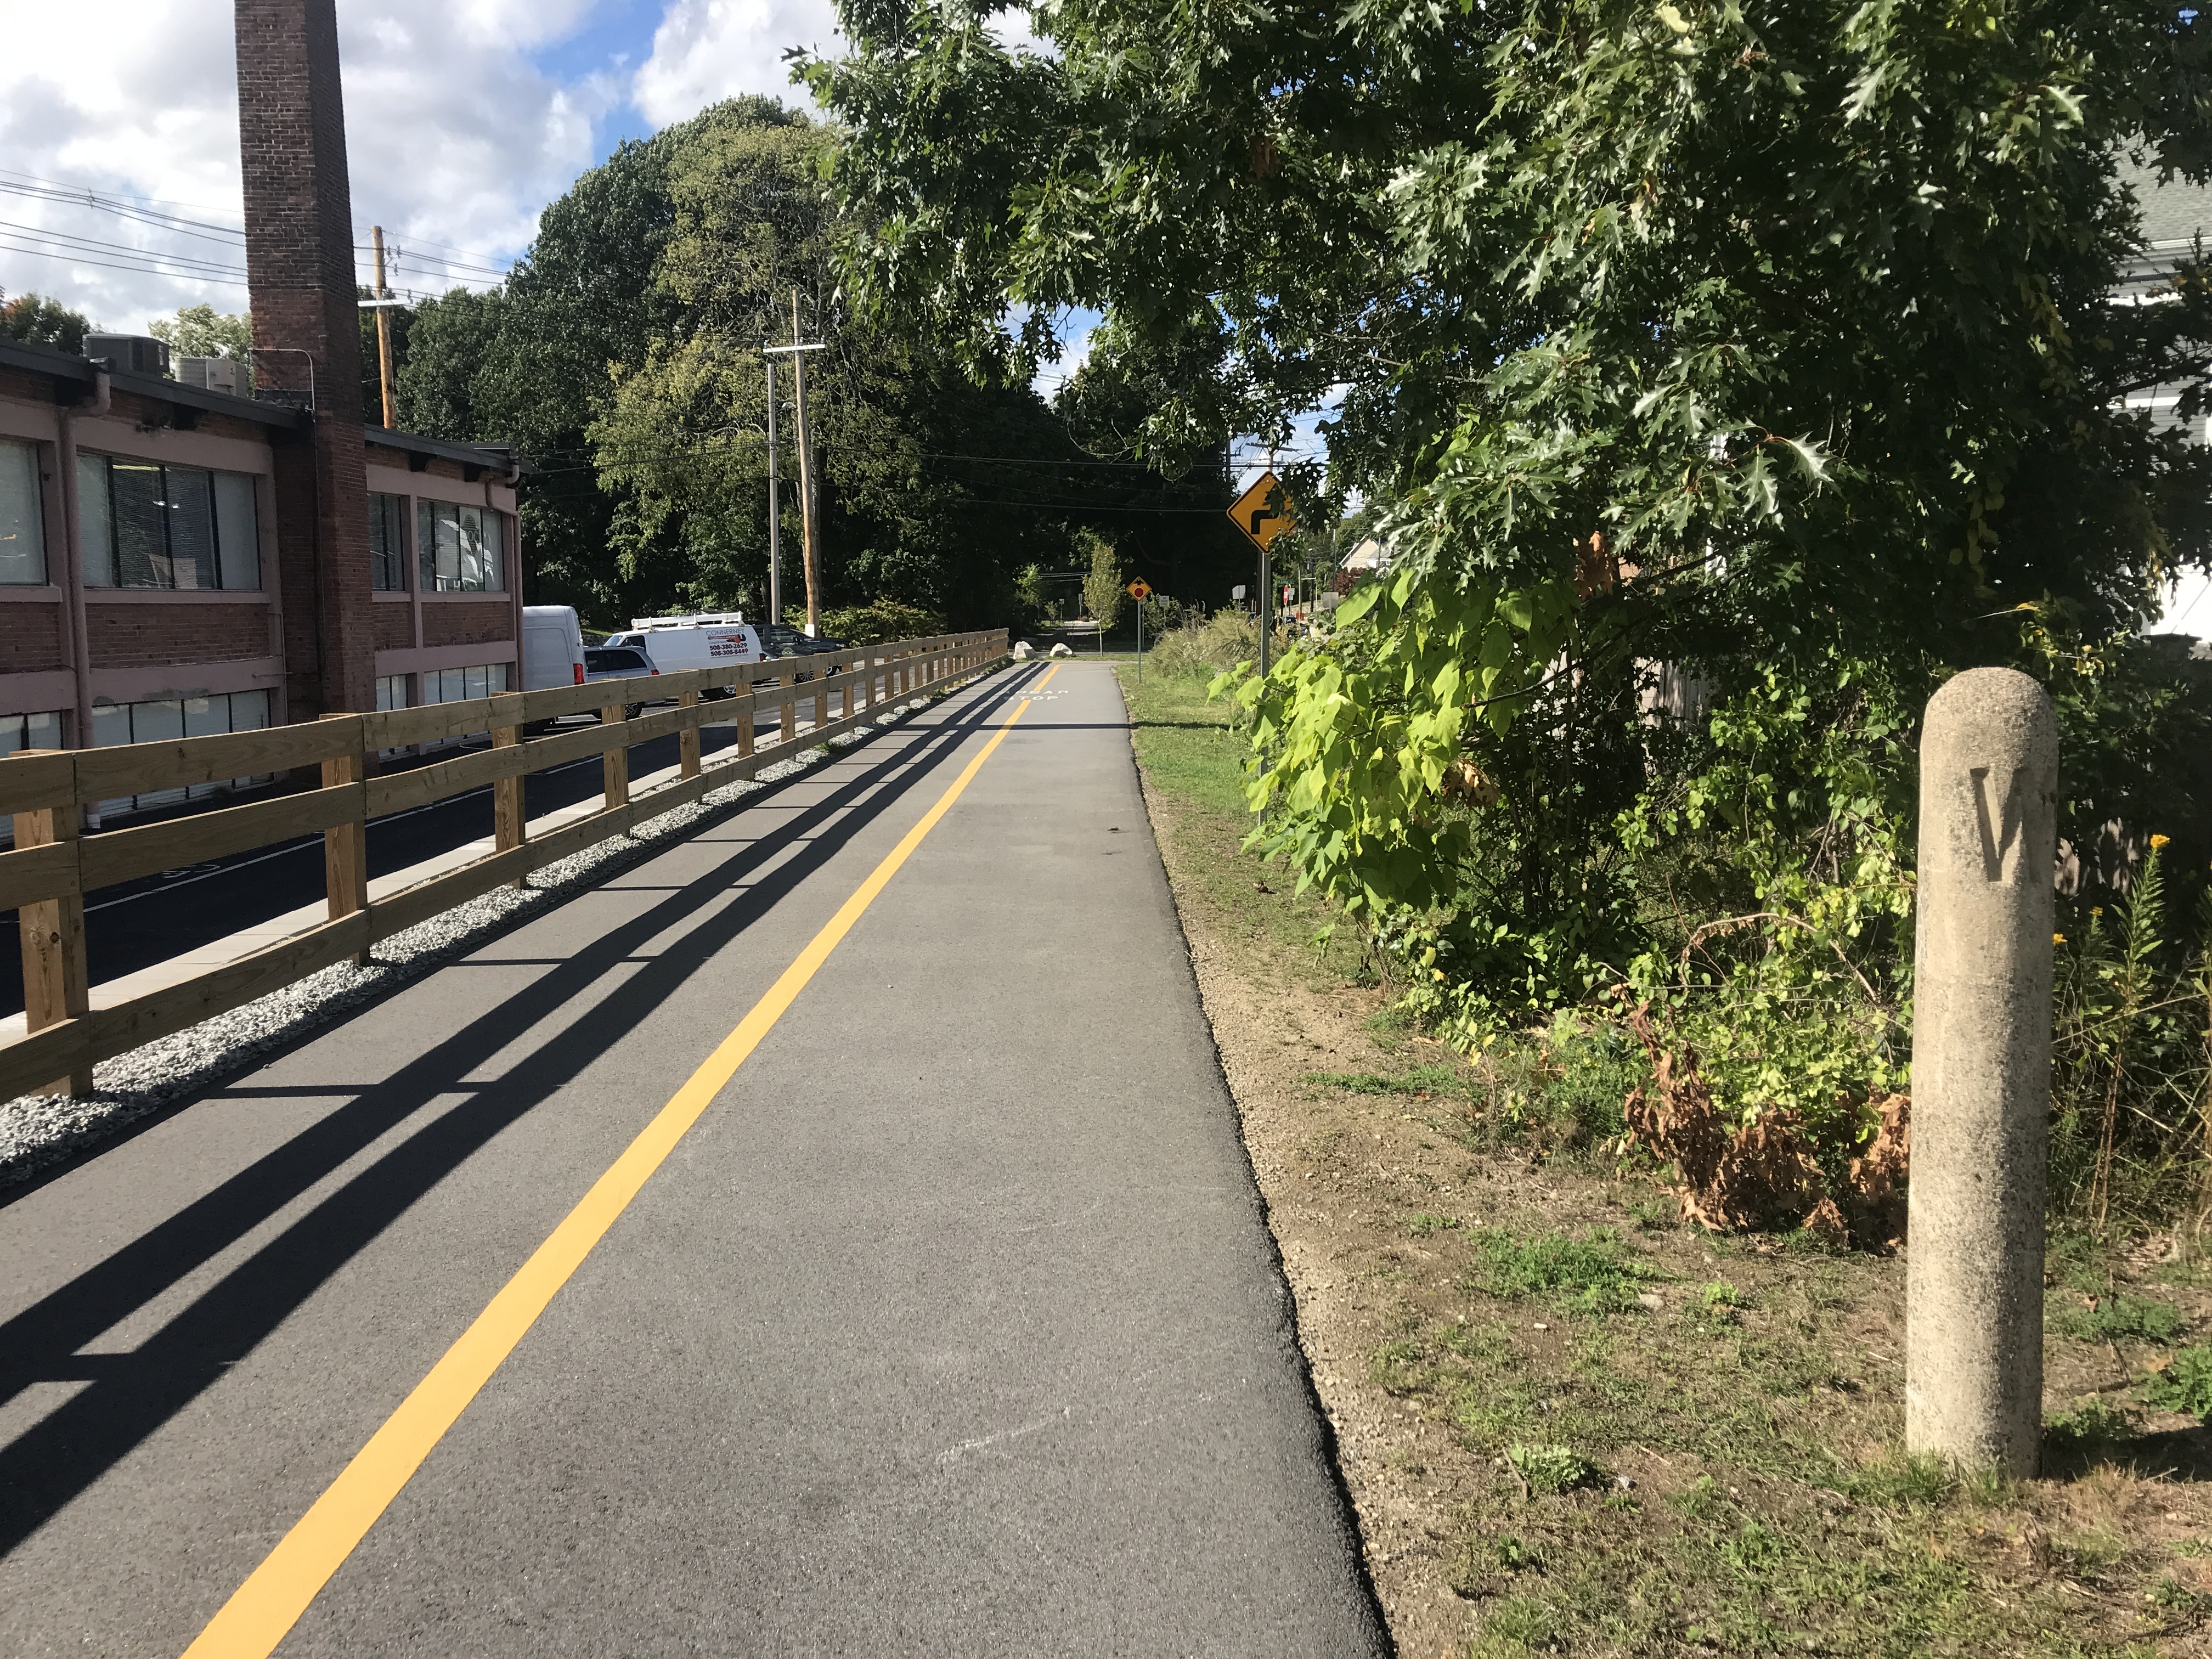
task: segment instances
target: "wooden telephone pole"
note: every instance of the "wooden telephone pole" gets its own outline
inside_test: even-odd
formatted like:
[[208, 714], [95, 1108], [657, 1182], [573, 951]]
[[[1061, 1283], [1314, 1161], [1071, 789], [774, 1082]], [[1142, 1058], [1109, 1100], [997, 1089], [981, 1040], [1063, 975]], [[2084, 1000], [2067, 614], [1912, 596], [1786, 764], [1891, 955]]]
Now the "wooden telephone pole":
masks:
[[779, 625], [782, 620], [781, 582], [780, 508], [777, 431], [777, 404], [774, 360], [763, 350], [763, 361], [766, 375], [767, 413], [769, 544], [769, 623]]
[[[763, 357], [789, 354], [793, 359], [804, 550], [804, 571], [807, 605], [807, 635], [818, 634], [821, 556], [821, 538], [816, 494], [817, 468], [811, 447], [804, 364], [805, 353], [826, 349], [823, 343], [800, 343], [799, 290], [794, 286], [792, 295], [793, 343], [783, 347], [763, 347]], [[772, 514], [771, 531], [772, 562], [775, 533]]]
[[[396, 428], [393, 394], [393, 367], [389, 322], [386, 308], [380, 307], [375, 313], [381, 396], [382, 425], [387, 428]], [[385, 246], [381, 226], [372, 226], [372, 241], [374, 258], [374, 297], [380, 301], [391, 297], [386, 285]]]

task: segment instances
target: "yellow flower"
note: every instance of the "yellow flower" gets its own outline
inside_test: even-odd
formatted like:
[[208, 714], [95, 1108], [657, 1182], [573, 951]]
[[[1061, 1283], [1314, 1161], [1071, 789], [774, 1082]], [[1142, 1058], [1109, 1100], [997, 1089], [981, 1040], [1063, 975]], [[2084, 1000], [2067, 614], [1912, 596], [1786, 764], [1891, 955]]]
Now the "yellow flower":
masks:
[[2062, 933], [2054, 933], [2053, 939], [2054, 945], [2063, 945], [2066, 941], [2065, 935]]
[[2093, 907], [2091, 913], [2093, 917], [2101, 917], [2103, 912], [2101, 907]]
[[2149, 845], [2152, 850], [2156, 851], [2169, 844], [2170, 837], [2162, 834], [2153, 834], [2149, 839]]

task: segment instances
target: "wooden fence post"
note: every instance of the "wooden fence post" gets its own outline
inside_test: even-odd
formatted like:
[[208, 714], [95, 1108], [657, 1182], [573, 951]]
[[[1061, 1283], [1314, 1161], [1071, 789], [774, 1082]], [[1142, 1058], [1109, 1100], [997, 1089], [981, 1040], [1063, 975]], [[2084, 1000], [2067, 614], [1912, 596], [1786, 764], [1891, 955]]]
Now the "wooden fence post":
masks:
[[[503, 853], [520, 848], [527, 839], [525, 775], [496, 779], [493, 785], [496, 851]], [[514, 747], [522, 741], [520, 727], [525, 705], [522, 693], [495, 696], [492, 738], [494, 748]], [[518, 890], [527, 889], [526, 878], [518, 877], [512, 885]]]
[[[324, 831], [327, 915], [333, 921], [366, 910], [368, 882], [364, 817], [359, 817]], [[354, 741], [351, 750], [321, 762], [322, 787], [326, 788], [366, 782], [365, 730], [360, 714], [331, 714], [319, 717], [324, 720], [353, 720]], [[367, 945], [352, 957], [357, 964], [366, 965], [371, 957]]]
[[[686, 780], [700, 776], [702, 767], [702, 738], [700, 727], [696, 724], [686, 724], [679, 734], [680, 776]], [[695, 690], [679, 693], [677, 706], [681, 709], [696, 708], [700, 702], [700, 694]]]
[[738, 745], [740, 757], [749, 758], [755, 754], [757, 711], [753, 683], [749, 678], [740, 696], [744, 705], [737, 721]]
[[599, 710], [603, 737], [608, 738], [611, 744], [603, 750], [603, 783], [605, 809], [611, 810], [626, 805], [629, 801], [629, 763], [626, 712], [624, 704], [617, 702], [602, 707]]
[[[780, 729], [782, 742], [787, 744], [795, 740], [797, 726], [797, 702], [795, 698], [783, 703], [780, 710]], [[780, 689], [795, 687], [798, 676], [793, 672], [779, 676], [776, 683]]]
[[842, 683], [842, 718], [850, 720], [854, 711], [854, 680], [857, 672], [855, 665], [849, 664], [846, 666], [845, 676]]
[[[81, 888], [64, 896], [23, 904], [18, 911], [27, 1033], [82, 1015], [88, 1011], [88, 990], [84, 945], [83, 906]], [[18, 848], [78, 842], [80, 813], [71, 787], [71, 799], [14, 815], [14, 833]], [[87, 1097], [93, 1092], [92, 1070], [88, 1062], [83, 1069], [45, 1086], [44, 1092]], [[20, 758], [67, 751], [18, 750]]]

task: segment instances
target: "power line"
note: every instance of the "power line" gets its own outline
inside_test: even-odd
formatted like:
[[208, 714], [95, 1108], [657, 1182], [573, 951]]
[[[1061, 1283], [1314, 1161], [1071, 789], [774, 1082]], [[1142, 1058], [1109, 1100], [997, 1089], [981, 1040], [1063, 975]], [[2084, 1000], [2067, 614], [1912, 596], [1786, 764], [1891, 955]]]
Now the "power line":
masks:
[[226, 277], [198, 272], [166, 270], [151, 264], [125, 263], [93, 258], [64, 251], [61, 252], [44, 248], [16, 246], [0, 239], [0, 250], [66, 261], [74, 264], [130, 271], [172, 278], [241, 288], [249, 286], [244, 277]]
[[118, 253], [163, 260], [172, 264], [192, 266], [227, 275], [245, 276], [245, 268], [186, 256], [168, 254], [136, 245], [115, 243], [96, 239], [82, 238], [37, 226], [0, 221], [0, 231], [15, 234], [59, 245], [65, 244], [104, 253]]

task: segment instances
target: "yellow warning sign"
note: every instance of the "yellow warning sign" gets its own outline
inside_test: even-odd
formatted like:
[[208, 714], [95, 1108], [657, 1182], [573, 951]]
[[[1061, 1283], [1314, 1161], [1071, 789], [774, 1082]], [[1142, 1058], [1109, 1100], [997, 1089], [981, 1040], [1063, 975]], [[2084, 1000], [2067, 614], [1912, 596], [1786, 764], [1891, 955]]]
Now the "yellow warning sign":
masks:
[[[1247, 489], [1228, 511], [1241, 530], [1265, 551], [1278, 538], [1296, 527], [1296, 520], [1288, 506], [1287, 499], [1280, 495], [1281, 483], [1271, 470], [1267, 470]], [[1270, 496], [1277, 498], [1272, 506]]]
[[1127, 591], [1132, 597], [1140, 603], [1150, 597], [1152, 591], [1142, 578], [1138, 578], [1128, 584]]

